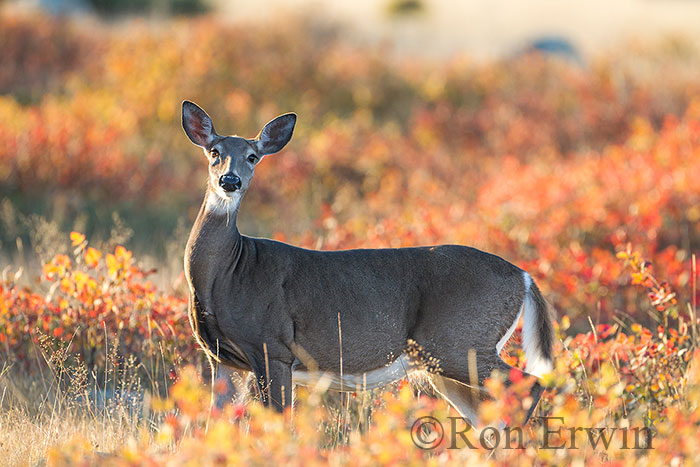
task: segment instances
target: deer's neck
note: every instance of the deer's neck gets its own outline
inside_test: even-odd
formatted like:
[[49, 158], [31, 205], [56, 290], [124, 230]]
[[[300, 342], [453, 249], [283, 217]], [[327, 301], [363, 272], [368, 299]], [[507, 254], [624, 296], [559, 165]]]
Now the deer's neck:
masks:
[[215, 279], [225, 273], [233, 273], [241, 257], [243, 242], [243, 238], [239, 232], [236, 223], [239, 203], [224, 204], [217, 195], [208, 191], [188, 239], [185, 255], [185, 268], [186, 276], [192, 292], [196, 292], [200, 300], [204, 300], [213, 287]]

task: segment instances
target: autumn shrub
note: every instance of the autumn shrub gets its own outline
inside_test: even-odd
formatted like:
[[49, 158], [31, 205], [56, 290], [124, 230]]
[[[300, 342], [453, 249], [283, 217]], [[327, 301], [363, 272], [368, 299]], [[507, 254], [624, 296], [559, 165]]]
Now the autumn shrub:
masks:
[[[255, 463], [272, 461], [295, 464], [354, 463], [417, 463], [505, 462], [526, 465], [533, 462], [553, 464], [576, 459], [600, 463], [611, 461], [625, 463], [690, 461], [697, 458], [692, 443], [700, 421], [696, 416], [700, 383], [697, 368], [698, 323], [696, 302], [680, 301], [674, 288], [654, 273], [654, 267], [627, 243], [614, 254], [620, 266], [621, 288], [647, 302], [656, 326], [641, 326], [635, 316], [619, 315], [613, 322], [595, 325], [583, 333], [571, 332], [569, 316], [559, 319], [555, 370], [544, 378], [548, 389], [535, 421], [522, 428], [523, 436], [514, 449], [491, 451], [481, 443], [478, 432], [456, 435], [451, 430], [441, 442], [426, 450], [416, 447], [415, 421], [428, 415], [442, 421], [446, 431], [456, 422], [445, 403], [422, 393], [427, 386], [417, 381], [418, 392], [405, 382], [383, 390], [347, 394], [338, 411], [325, 404], [323, 377], [315, 387], [299, 390], [295, 411], [280, 415], [261, 408], [257, 402], [212, 406], [211, 391], [224, 391], [224, 385], [207, 386], [198, 370], [178, 358], [190, 350], [192, 340], [185, 328], [183, 300], [166, 296], [144, 281], [148, 273], [136, 267], [131, 253], [122, 247], [105, 255], [89, 246], [82, 233], [72, 232], [73, 256], [58, 255], [46, 263], [41, 274], [50, 286], [46, 297], [17, 286], [9, 278], [3, 282], [0, 312], [4, 348], [17, 362], [28, 361], [30, 345], [43, 346], [51, 366], [62, 366], [71, 351], [74, 358], [108, 345], [107, 335], [120, 344], [92, 364], [97, 368], [121, 365], [111, 354], [136, 355], [146, 363], [158, 346], [161, 360], [176, 367], [167, 399], [152, 399], [131, 417], [126, 437], [106, 458], [82, 435], [49, 449], [48, 460], [57, 466], [79, 462], [121, 465], [137, 463]], [[519, 427], [528, 402], [529, 378], [513, 378], [515, 384], [506, 388], [497, 374], [487, 385], [495, 399], [482, 404], [480, 416], [485, 423]], [[522, 352], [511, 343], [506, 350], [508, 362], [522, 367]], [[694, 261], [688, 286], [696, 292], [698, 272]], [[157, 429], [153, 431], [139, 422], [143, 409]], [[553, 419], [566, 430], [545, 431]], [[543, 443], [568, 448], [543, 450]], [[650, 439], [654, 449], [645, 449]]]
[[[0, 188], [3, 249], [22, 247], [25, 223], [60, 237], [60, 228], [73, 230], [70, 251], [50, 251], [31, 244], [44, 260], [38, 271], [10, 264], [0, 282], [0, 380], [11, 396], [0, 395], [0, 428], [19, 418], [42, 434], [57, 418], [76, 417], [76, 426], [90, 427], [96, 395], [73, 399], [72, 412], [56, 410], [40, 392], [60, 393], [84, 387], [86, 378], [99, 390], [137, 388], [139, 408], [121, 417], [118, 440], [98, 446], [86, 427], [70, 442], [54, 436], [38, 451], [54, 464], [304, 463], [393, 464], [451, 463], [677, 465], [697, 463], [699, 387], [696, 253], [700, 244], [700, 87], [695, 76], [700, 55], [690, 42], [673, 39], [623, 49], [587, 59], [584, 67], [532, 54], [480, 63], [461, 57], [437, 62], [405, 57], [388, 59], [384, 49], [353, 45], [337, 28], [300, 17], [279, 19], [269, 24], [228, 24], [211, 17], [165, 21], [166, 27], [130, 20], [128, 28], [0, 13]], [[459, 243], [496, 253], [530, 272], [557, 311], [558, 355], [538, 415], [564, 418], [580, 449], [541, 450], [542, 417], [525, 427], [523, 448], [493, 452], [444, 441], [431, 450], [416, 449], [411, 437], [414, 420], [428, 414], [449, 425], [450, 409], [419, 380], [382, 391], [329, 395], [322, 386], [300, 390], [294, 414], [277, 415], [241, 399], [223, 408], [212, 404], [212, 391], [223, 398], [226, 386], [201, 377], [202, 360], [189, 331], [184, 287], [155, 287], [159, 275], [139, 259], [162, 247], [178, 216], [187, 227], [202, 198], [206, 165], [179, 128], [179, 105], [183, 98], [194, 99], [212, 114], [218, 130], [252, 137], [267, 120], [286, 110], [301, 116], [289, 149], [262, 162], [239, 216], [241, 232], [269, 236], [308, 248], [335, 249]], [[517, 426], [528, 403], [527, 378], [506, 389], [497, 376], [488, 383], [495, 399], [482, 405], [481, 418], [488, 423], [504, 422]], [[141, 220], [129, 249], [95, 241], [114, 210]], [[619, 436], [629, 427], [653, 434], [653, 449], [603, 448], [600, 437]], [[22, 397], [20, 373], [34, 384], [19, 413], [13, 404]], [[516, 344], [504, 355], [513, 365], [524, 365]], [[136, 386], [114, 384], [119, 373], [139, 380]], [[572, 441], [567, 430], [550, 438], [553, 444]], [[168, 249], [168, 260], [182, 258], [180, 246]], [[32, 214], [63, 213], [52, 223]], [[102, 427], [116, 426], [110, 415], [98, 420]]]
[[[617, 256], [631, 276], [630, 287], [642, 294], [649, 290], [648, 301], [654, 306], [663, 325], [651, 330], [631, 321], [597, 326], [585, 333], [569, 335], [566, 317], [558, 325], [559, 342], [555, 370], [544, 378], [549, 389], [533, 422], [521, 427], [524, 412], [530, 402], [527, 396], [532, 379], [516, 377], [508, 388], [497, 375], [486, 383], [495, 399], [482, 403], [480, 416], [486, 426], [503, 422], [518, 435], [505, 442], [507, 430], [500, 432], [504, 440], [495, 451], [485, 445], [478, 430], [468, 430], [450, 411], [445, 402], [416, 392], [405, 382], [372, 394], [359, 391], [348, 396], [347, 410], [334, 417], [322, 404], [323, 377], [315, 387], [299, 389], [295, 410], [279, 414], [262, 408], [259, 404], [233, 404], [217, 410], [209, 405], [209, 394], [198, 373], [187, 367], [171, 390], [169, 398], [156, 403], [153, 408], [166, 414], [155, 438], [141, 436], [108, 457], [96, 458], [88, 443], [78, 438], [69, 444], [50, 450], [49, 459], [58, 466], [80, 461], [113, 465], [189, 463], [205, 464], [276, 463], [295, 465], [356, 464], [456, 465], [471, 462], [499, 465], [559, 465], [572, 462], [620, 465], [694, 463], [699, 459], [696, 451], [700, 381], [697, 368], [698, 322], [692, 305], [682, 312], [673, 292], [650, 273], [650, 266], [636, 251], [625, 248]], [[443, 422], [444, 436], [426, 449], [418, 448], [416, 421], [428, 416]], [[352, 420], [351, 414], [359, 409], [370, 423], [363, 429]], [[516, 362], [520, 352], [512, 348]]]
[[[208, 16], [191, 21], [173, 20], [158, 28], [133, 20], [122, 27], [90, 22], [72, 23], [36, 14], [24, 15], [8, 12], [0, 14], [4, 81], [0, 98], [0, 192], [18, 204], [23, 212], [60, 213], [66, 230], [76, 213], [89, 213], [88, 234], [100, 230], [100, 221], [116, 208], [164, 238], [178, 217], [188, 217], [201, 198], [205, 167], [179, 128], [179, 105], [183, 98], [193, 99], [211, 112], [220, 130], [253, 137], [267, 120], [290, 109], [301, 115], [294, 142], [284, 154], [270, 160], [260, 172], [245, 203], [255, 215], [241, 215], [241, 222], [255, 233], [269, 233], [284, 224], [286, 233], [300, 235], [311, 227], [310, 221], [326, 202], [346, 220], [363, 207], [349, 201], [354, 197], [381, 200], [379, 181], [393, 178], [410, 195], [443, 185], [464, 200], [472, 201], [486, 165], [519, 161], [571, 159], [624, 142], [637, 128], [637, 121], [659, 129], [667, 115], [681, 116], [700, 88], [692, 73], [700, 56], [690, 43], [672, 39], [647, 48], [623, 49], [593, 58], [583, 67], [531, 54], [482, 64], [461, 56], [438, 63], [416, 59], [387, 59], [385, 49], [357, 46], [342, 37], [341, 29], [303, 16], [279, 18], [268, 24], [229, 24]], [[30, 86], [33, 98], [26, 100], [24, 86]], [[149, 245], [153, 238], [139, 231]], [[1, 239], [12, 246], [15, 237]], [[413, 177], [410, 186], [402, 178]]]
[[29, 371], [37, 371], [33, 352], [40, 348], [49, 360], [54, 356], [59, 356], [62, 364], [79, 365], [97, 374], [99, 383], [104, 384], [103, 371], [111, 365], [118, 367], [135, 367], [143, 382], [150, 381], [149, 391], [165, 391], [182, 359], [195, 357], [186, 310], [186, 299], [160, 292], [147, 277], [154, 271], [147, 271], [135, 263], [131, 252], [118, 245], [114, 252], [104, 253], [90, 246], [82, 233], [72, 232], [71, 238], [74, 249], [71, 256], [58, 254], [43, 265], [41, 285], [35, 289], [17, 284], [15, 279], [6, 275], [0, 285], [0, 351], [6, 360], [25, 367]]

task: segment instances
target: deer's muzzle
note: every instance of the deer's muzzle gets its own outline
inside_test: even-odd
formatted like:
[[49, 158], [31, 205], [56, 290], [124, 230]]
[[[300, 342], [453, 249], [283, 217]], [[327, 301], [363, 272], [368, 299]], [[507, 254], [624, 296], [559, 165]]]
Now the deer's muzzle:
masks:
[[228, 192], [232, 192], [236, 191], [241, 188], [242, 184], [239, 176], [226, 174], [221, 176], [219, 180], [219, 185], [224, 191]]

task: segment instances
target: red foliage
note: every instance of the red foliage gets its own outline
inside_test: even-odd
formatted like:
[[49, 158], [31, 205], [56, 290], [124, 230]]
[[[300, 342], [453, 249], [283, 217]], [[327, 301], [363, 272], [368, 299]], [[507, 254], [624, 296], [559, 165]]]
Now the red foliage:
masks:
[[74, 232], [70, 235], [75, 248], [73, 259], [65, 255], [57, 255], [43, 266], [42, 282], [48, 285], [48, 294], [42, 296], [7, 279], [0, 284], [0, 329], [6, 353], [22, 359], [27, 358], [32, 344], [39, 342], [43, 333], [70, 344], [71, 352], [82, 356], [91, 365], [103, 365], [107, 346], [118, 344], [118, 353], [123, 356], [130, 355], [146, 361], [148, 357], [156, 356], [166, 358], [172, 365], [184, 355], [193, 355], [193, 345], [186, 310], [186, 299], [162, 293], [148, 280], [149, 272], [134, 264], [131, 252], [120, 246], [102, 259], [102, 253], [88, 246], [84, 235]]

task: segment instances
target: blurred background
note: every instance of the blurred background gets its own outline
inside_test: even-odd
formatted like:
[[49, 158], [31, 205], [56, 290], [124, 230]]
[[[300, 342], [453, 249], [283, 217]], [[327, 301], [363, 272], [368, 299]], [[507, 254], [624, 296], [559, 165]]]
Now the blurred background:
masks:
[[[547, 278], [552, 295], [581, 310], [591, 301], [563, 297], [592, 291], [592, 286], [578, 287], [584, 269], [605, 288], [614, 286], [614, 270], [600, 264], [601, 250], [613, 262], [615, 248], [627, 241], [641, 242], [651, 254], [673, 245], [681, 262], [698, 243], [697, 193], [677, 194], [679, 179], [659, 184], [630, 165], [631, 155], [647, 154], [642, 168], [658, 174], [657, 141], [665, 127], [697, 116], [700, 2], [636, 0], [608, 2], [394, 0], [341, 2], [290, 0], [255, 2], [208, 0], [4, 0], [0, 6], [0, 265], [35, 269], [54, 254], [69, 251], [68, 231], [84, 232], [93, 245], [110, 248], [123, 243], [157, 273], [158, 283], [182, 291], [182, 249], [204, 193], [206, 166], [201, 151], [190, 144], [180, 128], [180, 102], [193, 99], [210, 113], [218, 131], [252, 137], [268, 119], [292, 110], [300, 115], [294, 139], [284, 152], [265, 160], [241, 209], [240, 230], [247, 234], [273, 237], [316, 248], [375, 247], [457, 242], [493, 251]], [[684, 158], [677, 168], [689, 171]]]

